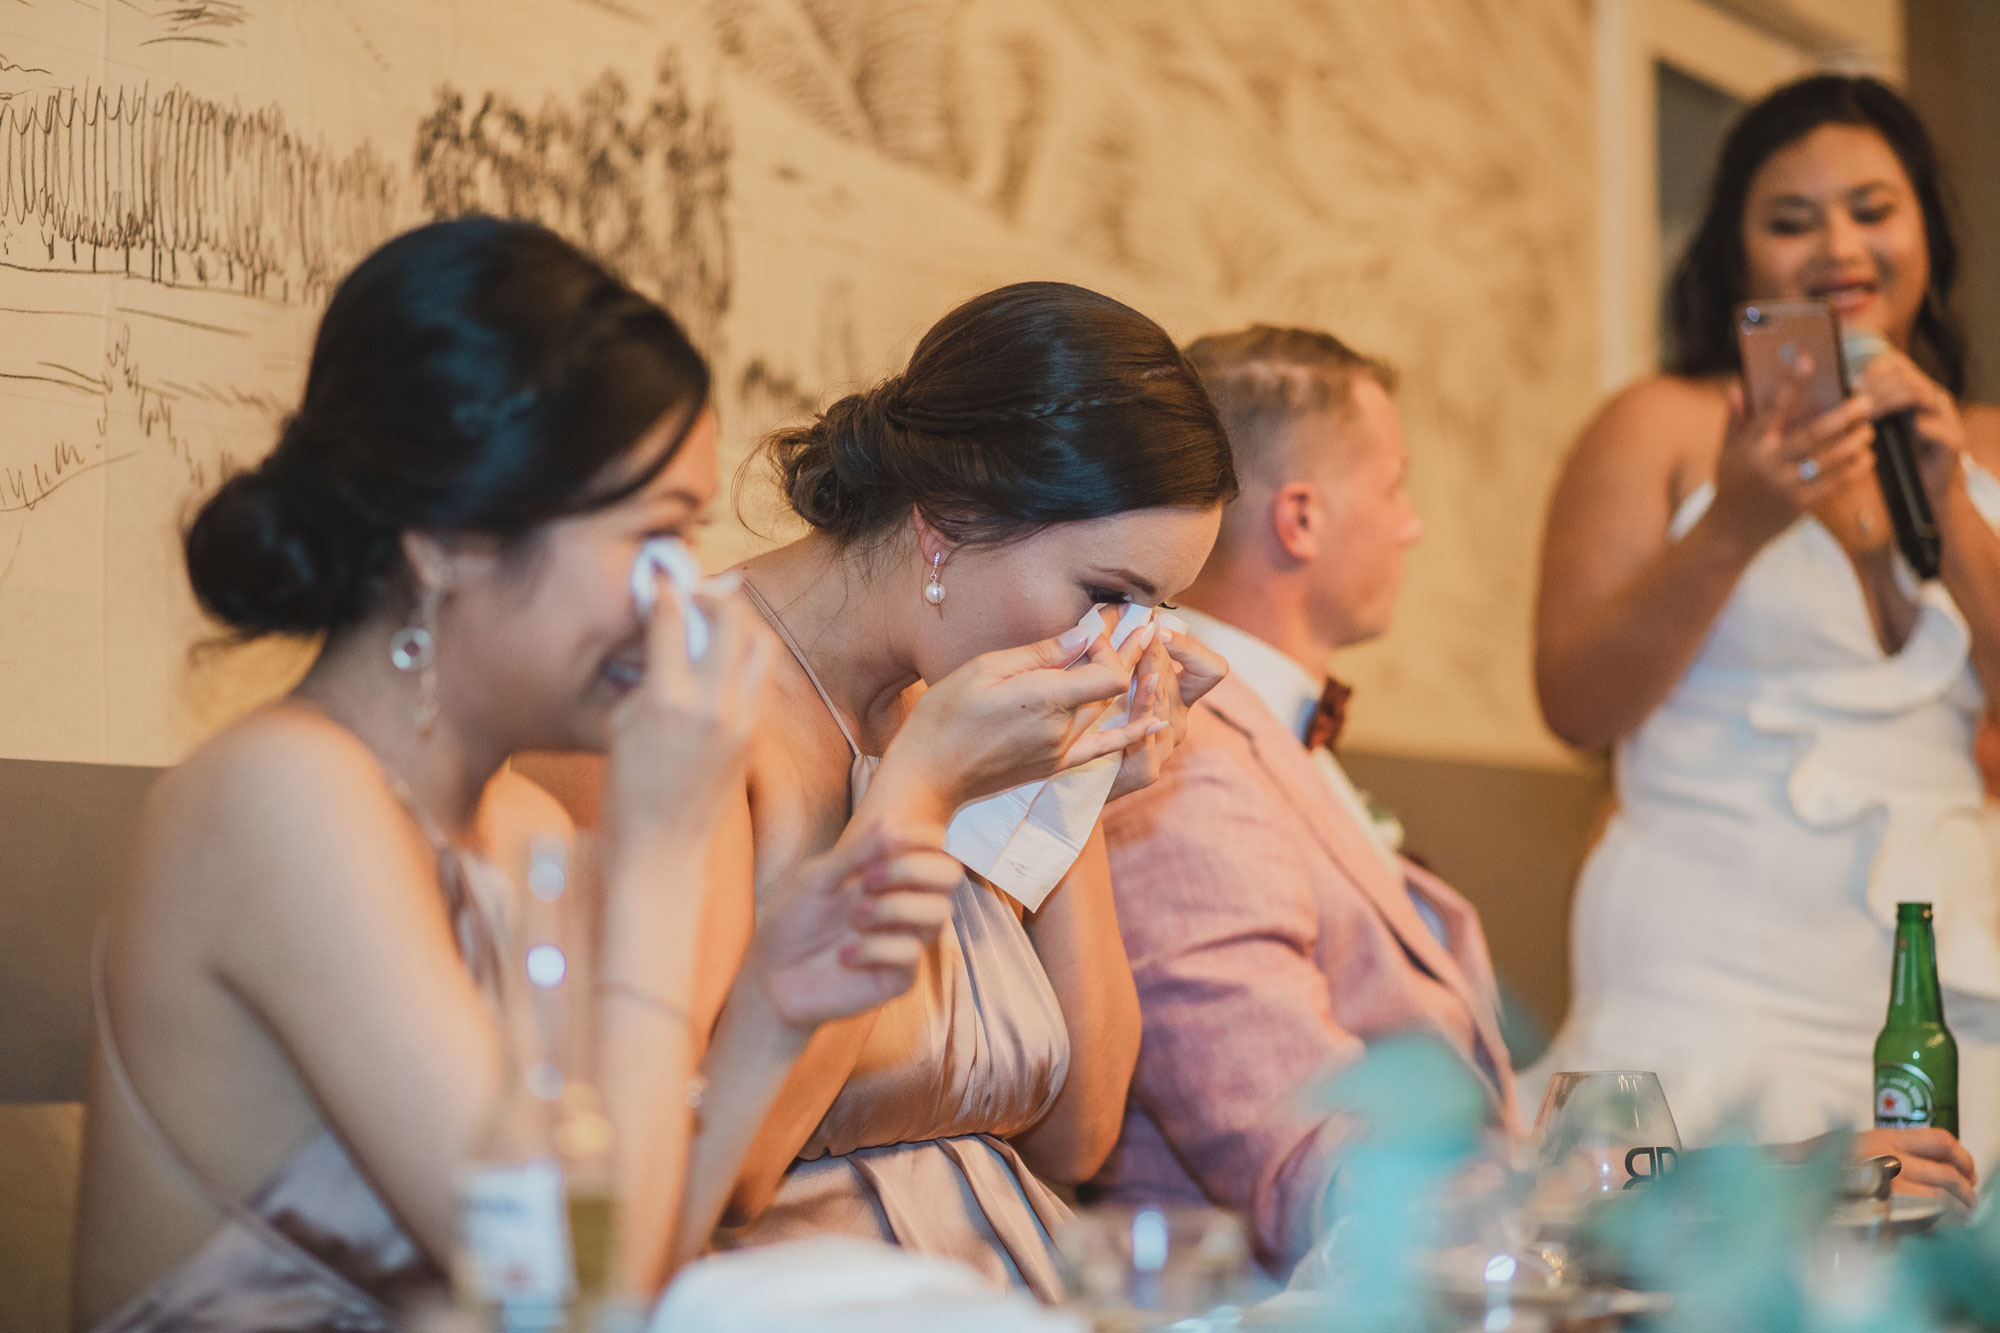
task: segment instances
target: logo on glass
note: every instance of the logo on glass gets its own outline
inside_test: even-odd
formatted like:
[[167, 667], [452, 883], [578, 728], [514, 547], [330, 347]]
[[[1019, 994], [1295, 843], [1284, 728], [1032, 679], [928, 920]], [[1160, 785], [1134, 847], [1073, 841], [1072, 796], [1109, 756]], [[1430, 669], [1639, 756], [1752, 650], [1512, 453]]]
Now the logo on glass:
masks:
[[1628, 1190], [1650, 1183], [1677, 1167], [1678, 1153], [1672, 1146], [1634, 1147], [1625, 1154], [1624, 1163], [1627, 1179], [1622, 1188]]

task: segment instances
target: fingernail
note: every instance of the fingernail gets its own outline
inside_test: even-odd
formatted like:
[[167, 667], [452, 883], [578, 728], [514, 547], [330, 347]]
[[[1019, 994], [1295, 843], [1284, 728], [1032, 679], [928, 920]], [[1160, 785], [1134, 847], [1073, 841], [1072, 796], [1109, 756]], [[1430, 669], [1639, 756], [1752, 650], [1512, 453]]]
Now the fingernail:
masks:
[[1160, 628], [1158, 636], [1160, 641], [1163, 645], [1170, 645], [1174, 640], [1175, 636], [1172, 630], [1163, 626]]
[[1158, 621], [1164, 629], [1174, 634], [1185, 634], [1189, 632], [1189, 626], [1185, 620], [1170, 612], [1159, 612]]
[[1144, 734], [1149, 737], [1158, 733], [1169, 725], [1167, 721], [1163, 720], [1155, 720], [1148, 727]]
[[1139, 641], [1138, 646], [1141, 651], [1150, 646], [1156, 636], [1157, 627], [1149, 621], [1138, 630]]
[[864, 900], [856, 904], [852, 910], [851, 919], [858, 926], [866, 926], [874, 919], [875, 907], [873, 900]]
[[1092, 636], [1090, 630], [1084, 626], [1075, 626], [1058, 637], [1057, 644], [1065, 652], [1079, 651], [1088, 644]]
[[852, 965], [855, 959], [858, 947], [855, 942], [849, 942], [841, 947], [838, 954], [840, 962], [844, 965]]

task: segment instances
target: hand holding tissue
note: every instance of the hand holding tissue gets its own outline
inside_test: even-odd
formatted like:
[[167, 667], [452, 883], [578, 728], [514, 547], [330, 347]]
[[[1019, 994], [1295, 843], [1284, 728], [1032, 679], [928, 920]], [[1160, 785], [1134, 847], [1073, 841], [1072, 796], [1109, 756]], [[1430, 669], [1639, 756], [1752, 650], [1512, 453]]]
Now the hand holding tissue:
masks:
[[[1037, 910], [1070, 869], [1091, 834], [1118, 773], [1121, 755], [1114, 752], [1045, 780], [1025, 783], [960, 807], [947, 826], [945, 851], [1031, 911]], [[1125, 607], [1109, 634], [1113, 648], [1121, 647], [1133, 633], [1154, 620], [1155, 608], [1131, 603]], [[1122, 705], [1108, 710], [1097, 730], [1113, 730], [1126, 724], [1136, 678]], [[1081, 629], [1100, 629], [1102, 607], [1092, 607], [1077, 625]], [[1081, 660], [1087, 650], [1088, 640], [1076, 657]]]

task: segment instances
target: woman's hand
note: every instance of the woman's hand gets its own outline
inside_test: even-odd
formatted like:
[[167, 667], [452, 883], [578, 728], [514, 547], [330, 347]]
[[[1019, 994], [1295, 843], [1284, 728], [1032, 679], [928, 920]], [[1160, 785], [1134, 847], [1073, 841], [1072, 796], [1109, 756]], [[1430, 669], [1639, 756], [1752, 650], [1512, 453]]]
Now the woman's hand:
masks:
[[1127, 748], [1109, 796], [1111, 800], [1154, 783], [1174, 749], [1186, 738], [1189, 708], [1227, 675], [1227, 661], [1191, 636], [1176, 632], [1156, 620], [1157, 634], [1144, 646], [1136, 667], [1136, 687], [1131, 714], [1133, 720], [1149, 716], [1166, 724]]
[[1892, 1185], [1895, 1192], [1951, 1199], [1969, 1211], [1977, 1205], [1977, 1171], [1970, 1154], [1956, 1138], [1940, 1128], [1878, 1129], [1856, 1135], [1853, 1150], [1856, 1160], [1887, 1154], [1898, 1158], [1902, 1166]]
[[951, 916], [951, 891], [964, 873], [958, 862], [942, 852], [943, 826], [892, 828], [879, 822], [865, 832], [852, 831], [825, 854], [803, 861], [779, 892], [756, 932], [746, 965], [756, 973], [781, 1021], [805, 1035], [824, 1022], [864, 1012], [898, 996], [910, 987], [922, 955]]
[[[740, 784], [750, 738], [773, 657], [773, 636], [739, 595], [696, 592], [695, 599], [712, 628], [709, 649], [700, 662], [690, 661], [679, 601], [670, 588], [662, 586], [645, 633], [645, 674], [612, 712], [604, 814], [606, 856], [612, 861], [707, 840], [721, 821], [724, 801]], [[701, 883], [698, 875], [682, 877], [690, 887]]]
[[1045, 778], [1131, 746], [1168, 724], [1149, 713], [1115, 728], [1098, 730], [1106, 712], [1125, 696], [1132, 679], [1132, 662], [1112, 649], [1102, 629], [1092, 638], [1087, 626], [1025, 647], [981, 654], [923, 692], [894, 739], [862, 805], [864, 810], [883, 802], [914, 801], [920, 813], [943, 821], [962, 804], [1023, 783]]
[[1757, 551], [1822, 500], [1873, 474], [1872, 417], [1877, 409], [1866, 394], [1858, 394], [1810, 421], [1788, 425], [1814, 368], [1810, 357], [1801, 355], [1772, 405], [1761, 411], [1749, 411], [1741, 384], [1729, 387], [1729, 418], [1716, 467], [1713, 513], [1748, 551]]
[[1855, 389], [1873, 403], [1872, 416], [1879, 417], [1911, 411], [1917, 465], [1934, 506], [1941, 507], [1948, 490], [1957, 480], [1967, 441], [1965, 426], [1953, 396], [1923, 373], [1904, 352], [1889, 347], [1869, 361]]

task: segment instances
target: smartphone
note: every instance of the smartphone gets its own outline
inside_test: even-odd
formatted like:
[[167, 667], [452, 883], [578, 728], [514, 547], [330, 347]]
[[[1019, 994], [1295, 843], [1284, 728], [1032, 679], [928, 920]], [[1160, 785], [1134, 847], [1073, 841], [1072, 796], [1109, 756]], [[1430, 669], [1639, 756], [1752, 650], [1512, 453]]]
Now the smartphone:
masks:
[[[1849, 394], [1837, 316], [1830, 306], [1817, 301], [1747, 302], [1737, 308], [1737, 333], [1746, 390], [1753, 412], [1768, 409], [1775, 401], [1801, 355], [1811, 356], [1813, 372], [1785, 425], [1793, 428], [1838, 407]], [[1821, 497], [1813, 507], [1813, 515], [1853, 556], [1884, 550], [1896, 536], [1879, 484], [1870, 476]]]
[[1848, 396], [1836, 314], [1828, 304], [1816, 301], [1748, 302], [1737, 309], [1737, 335], [1749, 405], [1754, 413], [1769, 409], [1794, 373], [1793, 367], [1802, 355], [1811, 357], [1812, 373], [1786, 425], [1796, 425], [1836, 408]]

